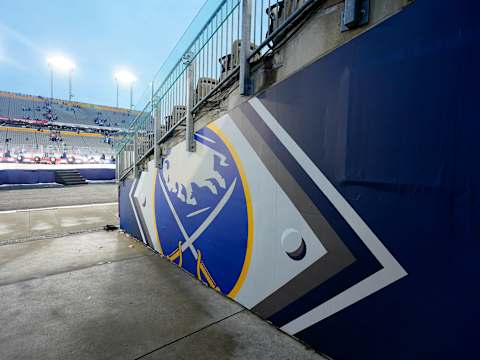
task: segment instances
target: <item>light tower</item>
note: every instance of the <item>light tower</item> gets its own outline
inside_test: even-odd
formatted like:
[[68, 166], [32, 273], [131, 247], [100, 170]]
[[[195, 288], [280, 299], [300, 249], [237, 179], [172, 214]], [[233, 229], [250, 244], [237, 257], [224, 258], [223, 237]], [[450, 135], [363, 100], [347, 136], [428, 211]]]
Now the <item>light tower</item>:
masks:
[[73, 97], [72, 88], [72, 74], [75, 68], [75, 64], [67, 58], [61, 55], [55, 55], [47, 58], [47, 62], [50, 70], [50, 95], [53, 99], [53, 87], [54, 69], [59, 71], [68, 73], [69, 81], [69, 100], [71, 101]]
[[116, 82], [116, 106], [118, 109], [119, 105], [119, 85], [120, 83], [126, 85], [130, 87], [130, 109], [134, 108], [133, 107], [133, 86], [136, 81], [136, 77], [131, 73], [130, 72], [125, 70], [120, 70], [122, 71], [119, 71], [114, 74], [114, 78]]

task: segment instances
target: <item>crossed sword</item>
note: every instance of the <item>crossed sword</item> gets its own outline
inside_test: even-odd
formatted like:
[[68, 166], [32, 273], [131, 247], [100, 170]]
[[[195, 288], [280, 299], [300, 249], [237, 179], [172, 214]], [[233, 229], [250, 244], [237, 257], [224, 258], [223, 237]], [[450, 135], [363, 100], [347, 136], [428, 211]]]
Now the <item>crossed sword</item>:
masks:
[[173, 261], [179, 258], [179, 266], [182, 267], [182, 255], [188, 248], [197, 262], [197, 276], [199, 280], [202, 280], [201, 275], [203, 274], [210, 286], [215, 289], [220, 290], [214, 281], [203, 262], [201, 251], [195, 248], [194, 243], [208, 227], [219, 214], [230, 198], [234, 190], [236, 184], [237, 178], [235, 178], [229, 188], [215, 207], [214, 209], [194, 232], [191, 236], [188, 235], [183, 224], [180, 219], [172, 203], [161, 178], [159, 178], [159, 181], [166, 200], [172, 213], [185, 241], [183, 243], [179, 241], [177, 249], [166, 257], [171, 261]]

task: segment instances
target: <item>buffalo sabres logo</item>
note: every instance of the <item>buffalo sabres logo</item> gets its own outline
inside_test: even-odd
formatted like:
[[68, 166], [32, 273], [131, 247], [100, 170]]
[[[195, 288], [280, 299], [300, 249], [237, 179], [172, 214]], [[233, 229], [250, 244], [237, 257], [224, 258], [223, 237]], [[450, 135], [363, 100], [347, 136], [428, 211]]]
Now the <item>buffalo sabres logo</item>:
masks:
[[232, 296], [238, 289], [245, 276], [249, 243], [251, 239], [250, 233], [248, 191], [240, 164], [227, 140], [223, 139], [219, 130], [213, 127], [207, 127], [195, 134], [196, 152], [186, 152], [184, 146], [174, 146], [165, 157], [162, 169], [156, 179], [156, 190], [155, 209], [157, 226], [163, 250], [169, 259], [193, 274], [199, 279], [214, 288]]

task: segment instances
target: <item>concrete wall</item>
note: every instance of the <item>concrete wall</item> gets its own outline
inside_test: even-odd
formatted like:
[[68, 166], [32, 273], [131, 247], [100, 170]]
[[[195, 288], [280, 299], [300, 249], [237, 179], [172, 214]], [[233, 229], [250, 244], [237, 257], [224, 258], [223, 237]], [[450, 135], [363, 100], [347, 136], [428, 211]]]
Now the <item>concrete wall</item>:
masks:
[[169, 147], [160, 170], [150, 161], [138, 179], [120, 185], [122, 227], [206, 284], [218, 290], [334, 359], [449, 359], [454, 357], [477, 358], [480, 354], [475, 342], [479, 294], [476, 284], [480, 271], [476, 260], [480, 235], [480, 172], [476, 164], [480, 146], [478, 141], [477, 100], [480, 25], [475, 17], [480, 5], [473, 2], [461, 8], [445, 0], [437, 1], [433, 16], [431, 3], [420, 0], [296, 72], [297, 63], [288, 63], [294, 74], [250, 98], [236, 103], [234, 92], [216, 111], [204, 115], [208, 124], [196, 132], [197, 152], [187, 153], [183, 141]]
[[[370, 19], [369, 24], [350, 31], [342, 32], [340, 28], [340, 23], [342, 14], [344, 7], [344, 2], [336, 0], [329, 0], [306, 22], [304, 26], [287, 41], [284, 46], [279, 49], [275, 52], [271, 66], [274, 73], [268, 76], [274, 83], [285, 79], [302, 68], [363, 33], [370, 30], [389, 17], [400, 11], [413, 1], [409, 0], [374, 0], [370, 1]], [[260, 89], [270, 85], [268, 81], [263, 85], [261, 76], [257, 81], [257, 88]]]
[[[342, 32], [340, 28], [341, 16], [344, 6], [344, 0], [327, 0], [319, 7], [315, 9], [313, 15], [296, 31], [286, 36], [292, 36], [285, 44], [272, 52], [258, 63], [252, 65], [252, 80], [255, 88], [254, 92], [257, 93], [280, 81], [284, 80], [296, 72], [358, 36], [368, 31], [414, 2], [414, 0], [370, 0], [370, 20], [368, 24], [350, 31]], [[223, 91], [223, 96], [217, 97], [220, 101], [217, 107], [205, 109], [200, 108], [195, 117], [195, 129], [200, 129], [248, 99], [248, 97], [239, 96], [238, 81]], [[165, 144], [165, 148], [169, 148], [184, 139], [184, 133], [181, 129]]]

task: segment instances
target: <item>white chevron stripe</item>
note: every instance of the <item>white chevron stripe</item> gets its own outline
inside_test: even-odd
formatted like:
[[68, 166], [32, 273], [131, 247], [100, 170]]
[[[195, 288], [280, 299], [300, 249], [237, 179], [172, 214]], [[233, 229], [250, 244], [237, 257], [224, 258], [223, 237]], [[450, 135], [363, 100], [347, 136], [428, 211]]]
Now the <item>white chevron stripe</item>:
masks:
[[295, 334], [357, 302], [407, 275], [407, 273], [386, 248], [374, 233], [321, 171], [283, 128], [258, 98], [252, 98], [249, 103], [279, 140], [292, 155], [303, 169], [333, 205], [381, 264], [383, 268], [355, 285], [283, 326], [282, 330], [290, 334]]
[[129, 197], [133, 210], [137, 224], [141, 234], [143, 243], [146, 244], [147, 244], [146, 238], [143, 230], [142, 225], [139, 219], [136, 208], [134, 202], [133, 194], [137, 184], [139, 180], [137, 179], [135, 179], [132, 184], [131, 189], [129, 193]]

